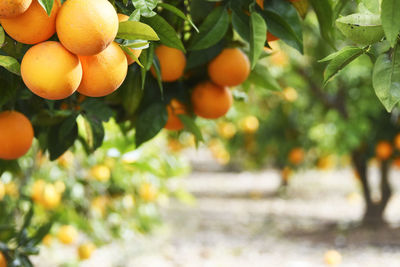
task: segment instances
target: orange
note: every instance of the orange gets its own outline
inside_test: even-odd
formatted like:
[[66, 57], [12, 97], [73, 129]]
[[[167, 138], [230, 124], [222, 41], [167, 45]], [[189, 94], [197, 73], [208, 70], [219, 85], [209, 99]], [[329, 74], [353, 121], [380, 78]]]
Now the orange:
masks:
[[100, 182], [107, 182], [111, 177], [111, 171], [109, 167], [105, 165], [96, 165], [92, 167], [90, 171], [92, 177], [96, 180]]
[[32, 4], [30, 6], [27, 11], [17, 17], [5, 19], [0, 19], [0, 23], [1, 23], [5, 31], [15, 40], [22, 43], [27, 44], [35, 44], [44, 41], [48, 39], [55, 33], [56, 29], [55, 25], [56, 19], [57, 14], [60, 6], [59, 1], [55, 1], [53, 7], [50, 17], [38, 2], [37, 0], [33, 0]]
[[259, 8], [264, 9], [264, 0], [256, 0], [256, 3], [261, 7]]
[[398, 157], [393, 160], [393, 165], [398, 168], [400, 168], [400, 158]]
[[380, 141], [376, 146], [375, 150], [377, 158], [381, 159], [382, 160], [386, 160], [390, 158], [393, 153], [393, 149], [390, 143], [386, 141]]
[[[117, 14], [118, 16], [119, 22], [127, 21], [129, 18], [130, 17], [124, 14], [119, 13]], [[141, 49], [137, 49], [129, 48], [131, 52], [135, 55], [136, 58], [140, 58], [139, 57], [142, 51]], [[135, 61], [135, 59], [131, 57], [131, 56], [126, 53], [125, 54], [126, 56], [128, 61], [128, 65], [130, 65], [134, 63]]]
[[218, 124], [218, 131], [219, 135], [225, 139], [230, 139], [234, 137], [237, 131], [236, 128], [235, 124], [234, 124], [230, 122], [220, 122], [222, 123]]
[[[161, 77], [162, 81], [168, 82], [172, 82], [177, 80], [183, 76], [184, 70], [186, 66], [186, 58], [184, 54], [181, 50], [174, 48], [168, 47], [164, 45], [159, 45], [155, 50], [155, 54], [157, 55], [160, 65], [161, 73]], [[151, 72], [155, 78], [156, 74], [154, 67], [152, 67]]]
[[84, 260], [89, 259], [96, 248], [94, 244], [92, 243], [87, 243], [80, 245], [78, 248], [78, 253], [80, 260]]
[[3, 253], [1, 251], [0, 254], [0, 267], [7, 267], [7, 262], [5, 257]]
[[25, 12], [28, 9], [32, 2], [32, 0], [0, 0], [0, 18], [10, 18], [18, 16]]
[[340, 253], [338, 251], [334, 250], [329, 250], [325, 252], [324, 257], [324, 261], [326, 265], [331, 266], [338, 266], [342, 261], [342, 257]]
[[150, 183], [145, 183], [141, 185], [139, 189], [139, 194], [141, 199], [147, 202], [152, 202], [156, 200], [158, 192], [158, 189]]
[[301, 163], [304, 159], [304, 150], [301, 148], [293, 148], [289, 153], [289, 162], [290, 162], [295, 165], [297, 165]]
[[56, 26], [58, 36], [62, 44], [69, 50], [75, 54], [80, 55], [93, 55], [99, 53], [108, 47], [112, 42], [116, 36], [118, 29], [118, 17], [114, 8], [110, 2], [106, 0], [67, 0], [62, 6], [57, 17]]
[[245, 133], [251, 134], [256, 132], [258, 130], [259, 126], [259, 121], [257, 117], [253, 116], [247, 116], [240, 121], [240, 125], [242, 129]]
[[110, 94], [116, 90], [117, 90], [124, 80], [127, 74], [127, 68], [128, 66], [126, 57], [123, 51], [117, 43], [113, 42], [104, 50], [100, 53], [92, 56], [79, 56], [82, 65], [83, 73], [82, 81], [78, 89], [78, 92], [85, 96], [94, 97], [101, 97]]
[[186, 108], [182, 103], [175, 99], [172, 99], [169, 105], [167, 106], [168, 118], [167, 122], [164, 128], [168, 130], [180, 130], [184, 128], [183, 124], [178, 116], [180, 114], [186, 114]]
[[47, 209], [53, 209], [60, 205], [61, 199], [61, 193], [57, 191], [55, 186], [52, 184], [46, 184], [43, 190], [43, 192], [41, 204]]
[[279, 40], [279, 38], [269, 32], [267, 32], [267, 41], [270, 42], [274, 41]]
[[226, 48], [215, 58], [211, 61], [208, 67], [208, 72], [209, 76], [214, 83], [221, 86], [234, 86], [238, 85], [242, 83], [246, 80], [250, 73], [250, 63], [248, 58], [240, 49], [234, 48]]
[[53, 237], [49, 234], [47, 234], [47, 236], [46, 234], [42, 240], [43, 245], [48, 246], [46, 247], [50, 247], [53, 242]]
[[400, 150], [400, 134], [397, 134], [394, 140], [394, 145], [396, 149]]
[[23, 80], [26, 85], [32, 92], [45, 99], [56, 100], [67, 98], [76, 91], [82, 79], [82, 67], [79, 58], [64, 48], [59, 42], [52, 41], [48, 41], [35, 45], [29, 49], [24, 56], [21, 65], [21, 73]]
[[65, 226], [61, 226], [58, 232], [57, 236], [60, 242], [64, 244], [71, 244], [75, 242], [78, 237], [78, 233], [76, 229], [73, 226], [69, 225], [63, 225]]
[[215, 119], [224, 116], [229, 110], [232, 105], [233, 101], [232, 95], [230, 91], [227, 87], [223, 87], [216, 85], [209, 81], [198, 84], [192, 92], [192, 96], [191, 98], [193, 107], [195, 114], [201, 117], [209, 119]]
[[17, 159], [27, 153], [31, 146], [34, 138], [34, 133], [32, 125], [28, 118], [21, 113], [14, 111], [4, 111], [0, 113], [0, 159], [9, 160]]

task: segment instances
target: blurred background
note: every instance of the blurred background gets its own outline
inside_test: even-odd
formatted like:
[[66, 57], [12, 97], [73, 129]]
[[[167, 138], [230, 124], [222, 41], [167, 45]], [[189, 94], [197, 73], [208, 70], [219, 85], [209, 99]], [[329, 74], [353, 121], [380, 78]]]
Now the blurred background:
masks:
[[[371, 88], [371, 62], [363, 55], [344, 69], [336, 79], [323, 88], [323, 70], [327, 64], [316, 62], [331, 51], [324, 40], [318, 38], [317, 17], [311, 12], [304, 22], [304, 37], [305, 57], [279, 41], [272, 42], [262, 66], [254, 71], [253, 83], [245, 84], [234, 90], [235, 104], [226, 117], [210, 122], [197, 119], [205, 140], [198, 145], [191, 133], [162, 132], [153, 140], [136, 149], [132, 143], [133, 133], [125, 132], [112, 120], [106, 124], [106, 138], [102, 147], [90, 156], [85, 155], [85, 148], [77, 143], [72, 150], [53, 162], [40, 153], [37, 145], [19, 161], [21, 169], [3, 173], [0, 178], [1, 216], [0, 221], [4, 222], [21, 207], [20, 199], [32, 198], [35, 204], [35, 225], [51, 220], [56, 222], [44, 238], [39, 255], [32, 257], [34, 264], [41, 267], [66, 266], [121, 266], [284, 266], [290, 267], [313, 266], [400, 266], [400, 195], [400, 150], [399, 109], [387, 114]], [[283, 89], [280, 93], [257, 88], [257, 75], [266, 75], [265, 67]]]

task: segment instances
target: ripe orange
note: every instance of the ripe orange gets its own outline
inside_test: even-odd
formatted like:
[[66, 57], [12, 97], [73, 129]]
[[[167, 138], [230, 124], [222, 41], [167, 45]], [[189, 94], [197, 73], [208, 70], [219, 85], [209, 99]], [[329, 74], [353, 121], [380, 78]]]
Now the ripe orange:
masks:
[[[162, 81], [168, 82], [172, 82], [177, 80], [183, 76], [184, 70], [186, 66], [186, 58], [184, 54], [181, 50], [174, 48], [168, 47], [164, 45], [159, 45], [155, 50], [155, 54], [157, 55], [160, 65], [161, 73], [161, 77]], [[154, 67], [152, 67], [151, 72], [155, 78], [156, 74]]]
[[[127, 21], [129, 18], [130, 17], [124, 14], [118, 13], [118, 18], [119, 22]], [[135, 55], [136, 58], [140, 58], [139, 57], [142, 51], [141, 49], [137, 49], [129, 48], [131, 52]], [[135, 61], [135, 59], [131, 57], [131, 56], [126, 53], [124, 54], [127, 56], [128, 64], [129, 65], [133, 64]]]
[[73, 226], [69, 225], [63, 225], [65, 226], [61, 226], [57, 235], [58, 238], [61, 243], [66, 244], [71, 244], [75, 242], [78, 237], [78, 233], [76, 229]]
[[52, 184], [46, 184], [43, 191], [42, 199], [41, 204], [47, 209], [53, 209], [60, 205], [61, 199], [61, 193], [57, 191], [54, 185]]
[[289, 162], [295, 165], [297, 165], [301, 163], [304, 159], [304, 151], [303, 149], [298, 147], [293, 149], [289, 152]]
[[397, 134], [394, 140], [394, 145], [396, 149], [400, 150], [400, 134]]
[[147, 202], [152, 202], [156, 200], [158, 192], [158, 190], [155, 186], [150, 183], [144, 183], [140, 186], [139, 191], [139, 195], [141, 199]]
[[222, 122], [218, 124], [218, 131], [219, 135], [225, 139], [230, 139], [234, 137], [237, 131], [236, 128], [235, 124], [234, 124], [230, 122]]
[[0, 254], [0, 267], [7, 267], [7, 262], [5, 257], [3, 253], [1, 251]]
[[267, 42], [271, 42], [274, 41], [279, 40], [279, 38], [272, 34], [273, 33], [267, 32]]
[[92, 167], [90, 171], [91, 176], [96, 180], [100, 182], [107, 182], [111, 177], [111, 171], [109, 167], [105, 165], [96, 165]]
[[212, 81], [216, 84], [222, 86], [234, 86], [238, 85], [242, 83], [246, 80], [250, 73], [250, 63], [248, 58], [240, 49], [234, 48], [226, 48], [215, 58], [211, 61], [208, 67], [208, 73]]
[[253, 116], [247, 116], [240, 121], [240, 126], [243, 131], [248, 134], [252, 134], [256, 132], [258, 130], [259, 126], [259, 121], [257, 117]]
[[94, 244], [92, 243], [84, 243], [78, 247], [78, 253], [80, 260], [84, 260], [89, 259], [96, 248]]
[[21, 65], [21, 74], [24, 82], [29, 89], [34, 93], [45, 99], [56, 100], [62, 99], [68, 97], [76, 91], [82, 79], [82, 67], [79, 58], [64, 48], [60, 43], [53, 41], [48, 41], [35, 45], [29, 49], [24, 56]]
[[393, 149], [390, 143], [386, 141], [380, 141], [376, 146], [375, 150], [377, 158], [382, 160], [386, 160], [390, 158], [393, 153]]
[[18, 16], [25, 12], [28, 9], [32, 2], [32, 0], [0, 0], [0, 18], [10, 18]]
[[264, 0], [256, 0], [256, 3], [261, 7], [259, 8], [264, 9]]
[[232, 105], [233, 101], [232, 95], [230, 91], [227, 87], [223, 87], [216, 85], [209, 81], [198, 84], [193, 91], [191, 99], [194, 111], [198, 116], [209, 119], [215, 119], [224, 116], [229, 110]]
[[79, 56], [82, 65], [83, 73], [82, 81], [78, 88], [78, 92], [85, 96], [94, 97], [101, 97], [110, 94], [116, 90], [117, 90], [124, 80], [127, 74], [127, 68], [128, 66], [126, 57], [123, 51], [117, 43], [113, 42], [104, 50], [98, 54], [90, 56]]
[[5, 31], [15, 40], [22, 43], [27, 44], [34, 44], [45, 41], [51, 37], [55, 32], [56, 26], [55, 28], [56, 17], [60, 7], [59, 1], [55, 1], [53, 7], [50, 17], [38, 2], [38, 0], [33, 0], [32, 4], [29, 7], [25, 12], [18, 16], [13, 18], [4, 19], [0, 19], [0, 23], [1, 23]]
[[75, 54], [80, 55], [93, 55], [99, 53], [111, 44], [116, 36], [118, 29], [118, 17], [114, 8], [110, 2], [106, 0], [67, 0], [62, 6], [57, 17], [56, 26], [58, 36], [62, 44], [69, 50]]
[[184, 128], [183, 124], [178, 116], [180, 114], [186, 114], [186, 107], [182, 103], [175, 99], [172, 99], [169, 105], [167, 106], [168, 118], [167, 122], [164, 128], [168, 130], [180, 130]]
[[0, 159], [9, 160], [17, 159], [27, 153], [31, 146], [34, 138], [34, 133], [32, 125], [28, 118], [21, 113], [14, 111], [4, 111], [0, 113]]

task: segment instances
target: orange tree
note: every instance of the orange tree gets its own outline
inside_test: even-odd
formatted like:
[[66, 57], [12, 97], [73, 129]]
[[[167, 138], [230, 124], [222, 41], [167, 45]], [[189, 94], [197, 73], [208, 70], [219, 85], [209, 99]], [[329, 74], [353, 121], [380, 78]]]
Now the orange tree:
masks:
[[[284, 166], [298, 166], [290, 155], [293, 147], [302, 147], [308, 156], [304, 164], [316, 164], [321, 156], [333, 154], [349, 154], [361, 185], [366, 206], [363, 221], [366, 225], [379, 225], [384, 223], [383, 214], [392, 194], [389, 178], [390, 167], [398, 164], [398, 135], [399, 131], [398, 112], [395, 103], [397, 65], [394, 55], [397, 44], [390, 48], [389, 38], [384, 38], [380, 17], [372, 12], [385, 11], [387, 3], [383, 1], [380, 9], [377, 1], [360, 1], [358, 6], [353, 3], [343, 3], [343, 13], [354, 13], [357, 9], [364, 15], [349, 15], [346, 28], [342, 22], [344, 17], [337, 19], [338, 31], [332, 30], [329, 35], [338, 37], [336, 42], [327, 42], [327, 39], [318, 38], [315, 18], [306, 19], [304, 36], [308, 40], [305, 46], [305, 52], [310, 58], [305, 59], [291, 53], [291, 62], [286, 68], [277, 70], [276, 78], [281, 86], [286, 88], [282, 93], [266, 98], [260, 97], [260, 91], [250, 91], [249, 95], [256, 94], [259, 103], [251, 108], [253, 113], [260, 118], [260, 125], [257, 131], [252, 135], [253, 145], [246, 149], [246, 155], [252, 163], [268, 164], [272, 154], [273, 165], [280, 168]], [[367, 47], [346, 47], [324, 58], [332, 50], [332, 46], [342, 46], [349, 40], [358, 43], [347, 31], [357, 34], [357, 27], [361, 27], [366, 34], [359, 33], [358, 38], [366, 38], [376, 31], [380, 31], [379, 39], [373, 39]], [[379, 164], [380, 174], [379, 199], [375, 200], [372, 196], [367, 168], [369, 160], [375, 158]], [[242, 151], [249, 139], [249, 134], [244, 131], [239, 131], [229, 138], [228, 146], [232, 153], [237, 153]], [[378, 17], [374, 25], [366, 18]], [[383, 87], [389, 95], [382, 98]], [[386, 113], [385, 109], [394, 109], [392, 113]], [[359, 20], [360, 24], [353, 22], [353, 19]], [[249, 107], [245, 105], [244, 110], [249, 111]], [[239, 158], [244, 158], [240, 152]], [[366, 19], [361, 23], [360, 18]], [[385, 104], [380, 105], [379, 100]]]
[[[259, 74], [267, 68], [258, 65], [258, 60], [263, 57], [267, 36], [275, 35], [299, 51], [303, 52], [301, 21], [296, 9], [303, 13], [308, 1], [295, 6], [288, 1], [270, 1], [263, 5], [252, 0], [238, 0], [214, 2], [202, 1], [152, 1], [60, 0], [6, 1], [0, 0], [0, 8], [0, 83], [0, 145], [1, 172], [14, 179], [21, 174], [19, 167], [23, 169], [21, 182], [13, 181], [14, 192], [19, 192], [15, 208], [7, 203], [9, 210], [2, 213], [5, 223], [13, 226], [2, 236], [1, 259], [6, 259], [8, 266], [31, 266], [28, 255], [36, 253], [36, 246], [50, 228], [46, 221], [68, 222], [68, 216], [61, 212], [56, 218], [39, 216], [32, 220], [32, 212], [27, 213], [25, 225], [14, 227], [31, 200], [43, 208], [35, 208], [36, 213], [52, 214], [47, 209], [59, 209], [60, 205], [60, 183], [56, 187], [56, 181], [41, 181], [28, 171], [32, 166], [21, 157], [31, 149], [31, 156], [36, 157], [31, 148], [34, 139], [40, 154], [49, 156], [50, 160], [57, 159], [77, 144], [90, 155], [102, 145], [105, 136], [104, 123], [113, 118], [126, 135], [124, 140], [136, 147], [153, 138], [164, 128], [190, 131], [201, 141], [201, 133], [193, 119], [197, 116], [213, 119], [223, 116], [231, 108], [233, 97], [229, 87], [237, 86], [245, 81], [260, 80], [267, 84], [270, 78]], [[136, 192], [149, 200], [154, 199], [154, 190], [149, 184], [145, 184]], [[59, 239], [67, 244], [75, 234], [71, 227], [63, 227]], [[123, 180], [110, 184], [118, 187], [108, 188], [100, 185], [113, 196], [125, 187]], [[64, 203], [77, 206], [85, 214], [84, 202], [76, 203], [67, 186], [65, 193], [71, 200]], [[44, 223], [36, 235], [34, 229]], [[32, 185], [31, 189], [24, 189], [24, 185]], [[152, 166], [139, 165], [146, 170]], [[95, 197], [100, 192], [90, 191]], [[86, 185], [77, 179], [76, 184]], [[100, 207], [106, 206], [99, 199]]]
[[[0, 66], [0, 95], [1, 123], [0, 134], [1, 140], [0, 154], [2, 171], [11, 169], [19, 163], [16, 159], [28, 151], [33, 138], [37, 139], [41, 151], [49, 156], [51, 160], [57, 159], [75, 144], [79, 142], [87, 153], [91, 153], [101, 146], [104, 138], [104, 122], [113, 117], [122, 129], [136, 131], [131, 141], [137, 147], [156, 136], [164, 127], [174, 130], [182, 129], [193, 133], [198, 140], [202, 140], [201, 132], [193, 120], [197, 116], [212, 120], [225, 115], [238, 95], [227, 89], [245, 82], [271, 90], [279, 90], [265, 65], [258, 62], [265, 56], [264, 46], [268, 46], [268, 42], [278, 38], [301, 53], [303, 49], [302, 19], [306, 14], [309, 4], [315, 11], [324, 41], [333, 44], [334, 19], [342, 11], [346, 13], [352, 10], [344, 4], [348, 1], [308, 0], [291, 1], [275, 0], [261, 1], [243, 0], [208, 1], [202, 0], [183, 1], [133, 0], [72, 0], [62, 1], [56, 0], [10, 1], [0, 0]], [[396, 89], [396, 68], [388, 68], [395, 63], [398, 28], [395, 13], [387, 12], [395, 9], [396, 1], [383, 1], [379, 10], [379, 1], [362, 0], [364, 15], [354, 15], [338, 21], [338, 26], [349, 39], [366, 46], [361, 48], [351, 47], [334, 54], [324, 60], [330, 60], [326, 74], [326, 81], [358, 55], [365, 54], [371, 55], [373, 50], [379, 55], [374, 72], [374, 85], [380, 99], [390, 99], [389, 104], [383, 101], [388, 108], [393, 106], [392, 88]], [[6, 253], [6, 258], [18, 257], [11, 253]], [[375, 46], [385, 35], [387, 39]], [[23, 132], [18, 125], [24, 125]]]

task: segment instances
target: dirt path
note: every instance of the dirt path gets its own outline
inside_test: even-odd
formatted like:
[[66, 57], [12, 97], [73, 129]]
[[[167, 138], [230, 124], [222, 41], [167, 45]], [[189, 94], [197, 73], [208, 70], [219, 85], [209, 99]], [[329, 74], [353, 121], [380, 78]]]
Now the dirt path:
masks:
[[[278, 175], [272, 171], [257, 173], [193, 173], [189, 178], [174, 181], [172, 186], [183, 186], [197, 196], [196, 205], [188, 206], [172, 201], [168, 207], [163, 208], [165, 226], [160, 229], [151, 237], [136, 237], [128, 241], [115, 243], [98, 250], [90, 261], [84, 262], [80, 266], [107, 267], [111, 266], [136, 267], [239, 267], [256, 266], [303, 267], [324, 266], [324, 253], [330, 249], [335, 249], [342, 254], [343, 260], [340, 266], [385, 267], [400, 267], [400, 231], [388, 230], [349, 230], [349, 223], [358, 221], [362, 213], [363, 205], [357, 181], [353, 178], [351, 169], [333, 172], [320, 172], [310, 171], [296, 175], [285, 195], [277, 195], [276, 189], [279, 184]], [[392, 181], [396, 186], [395, 195], [391, 202], [386, 216], [393, 225], [400, 220], [400, 173], [392, 173]]]

